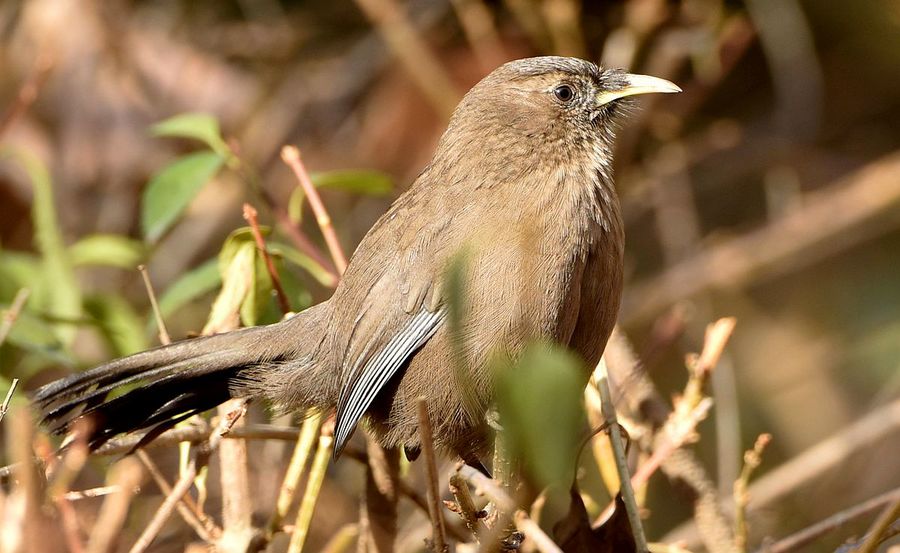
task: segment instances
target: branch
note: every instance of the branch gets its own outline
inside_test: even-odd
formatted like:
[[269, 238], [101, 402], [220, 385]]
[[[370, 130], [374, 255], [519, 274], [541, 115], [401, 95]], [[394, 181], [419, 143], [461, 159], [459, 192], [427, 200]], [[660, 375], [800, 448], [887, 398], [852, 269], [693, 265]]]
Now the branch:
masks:
[[259, 226], [256, 209], [248, 203], [243, 203], [243, 216], [249, 225], [258, 249], [263, 259], [277, 295], [279, 306], [283, 314], [288, 314], [291, 310], [290, 303], [282, 285], [280, 277], [275, 267], [267, 248]]
[[432, 428], [424, 396], [417, 399], [417, 409], [419, 428], [419, 434], [426, 468], [429, 502], [429, 517], [432, 523], [432, 541], [433, 551], [440, 553], [449, 551], [446, 541], [446, 535], [441, 508], [441, 501], [438, 482], [439, 478], [434, 452]]

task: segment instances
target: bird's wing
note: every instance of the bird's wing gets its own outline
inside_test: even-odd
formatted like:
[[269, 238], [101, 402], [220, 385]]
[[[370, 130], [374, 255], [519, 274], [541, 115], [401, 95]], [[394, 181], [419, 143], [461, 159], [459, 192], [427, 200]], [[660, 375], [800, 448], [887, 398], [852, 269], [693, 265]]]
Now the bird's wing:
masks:
[[401, 329], [390, 337], [387, 342], [371, 356], [363, 356], [350, 373], [346, 383], [342, 389], [337, 408], [335, 436], [334, 456], [338, 456], [349, 439], [358, 423], [383, 387], [391, 378], [409, 359], [439, 328], [445, 317], [445, 309], [441, 308], [433, 312], [429, 311], [423, 306], [417, 313], [409, 317]]

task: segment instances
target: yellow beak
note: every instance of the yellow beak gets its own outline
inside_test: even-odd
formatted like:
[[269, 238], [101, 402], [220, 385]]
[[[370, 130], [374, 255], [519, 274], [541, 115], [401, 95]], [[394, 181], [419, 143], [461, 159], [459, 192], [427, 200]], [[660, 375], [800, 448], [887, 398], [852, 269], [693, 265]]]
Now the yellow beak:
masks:
[[595, 99], [595, 105], [600, 106], [621, 98], [636, 95], [652, 93], [677, 93], [682, 91], [682, 89], [670, 81], [652, 76], [635, 74], [625, 74], [627, 84], [623, 88], [616, 90], [604, 91], [598, 94]]

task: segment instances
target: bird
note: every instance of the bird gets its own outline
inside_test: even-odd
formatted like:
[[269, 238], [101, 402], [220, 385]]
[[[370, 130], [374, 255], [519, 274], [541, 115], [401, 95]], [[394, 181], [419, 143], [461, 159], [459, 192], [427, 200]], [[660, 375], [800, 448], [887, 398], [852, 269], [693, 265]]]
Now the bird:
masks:
[[[412, 455], [419, 450], [417, 403], [423, 397], [433, 424], [434, 446], [477, 467], [491, 446], [489, 414], [494, 398], [490, 361], [498, 356], [514, 360], [531, 342], [545, 341], [569, 348], [583, 360], [585, 384], [602, 355], [617, 316], [623, 288], [624, 227], [612, 170], [615, 135], [633, 95], [681, 92], [679, 87], [665, 79], [606, 68], [578, 58], [544, 56], [506, 62], [473, 86], [457, 106], [431, 160], [407, 190], [398, 197], [361, 240], [331, 298], [277, 323], [184, 340], [128, 356], [44, 385], [33, 398], [51, 432], [64, 433], [79, 419], [91, 418], [88, 445], [94, 450], [117, 435], [146, 430], [143, 442], [191, 416], [210, 409], [232, 398], [260, 399], [285, 411], [304, 413], [314, 408], [335, 414], [334, 457], [338, 457], [362, 420], [383, 447], [402, 447]], [[456, 262], [463, 295], [455, 331], [450, 312], [452, 267]]]

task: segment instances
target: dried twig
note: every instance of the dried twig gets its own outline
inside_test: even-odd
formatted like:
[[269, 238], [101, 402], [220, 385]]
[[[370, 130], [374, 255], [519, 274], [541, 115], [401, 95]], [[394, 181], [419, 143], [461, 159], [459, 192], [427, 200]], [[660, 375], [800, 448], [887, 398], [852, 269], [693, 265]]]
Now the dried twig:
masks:
[[746, 551], [748, 531], [746, 521], [746, 508], [750, 497], [747, 490], [752, 473], [761, 464], [763, 451], [771, 440], [771, 434], [761, 434], [757, 439], [753, 448], [744, 453], [744, 465], [739, 478], [735, 481], [733, 494], [735, 505], [735, 544], [740, 551]]
[[135, 490], [142, 480], [142, 472], [139, 462], [131, 458], [125, 458], [117, 463], [113, 468], [110, 474], [110, 484], [117, 487], [117, 491], [107, 497], [102, 506], [86, 549], [86, 553], [105, 553], [113, 550], [117, 539], [123, 527], [129, 506]]
[[883, 542], [888, 531], [891, 526], [900, 516], [900, 499], [897, 499], [883, 510], [867, 533], [866, 537], [861, 545], [853, 551], [856, 553], [874, 553], [878, 546]]
[[305, 467], [320, 429], [322, 417], [320, 413], [316, 412], [306, 418], [296, 439], [296, 445], [280, 488], [275, 508], [266, 527], [266, 537], [269, 541], [279, 529], [291, 505]]
[[347, 260], [338, 240], [329, 215], [302, 161], [299, 150], [293, 146], [285, 146], [281, 152], [282, 160], [292, 169], [310, 204], [339, 274], [343, 274], [347, 264]]
[[171, 344], [171, 338], [167, 331], [167, 329], [159, 307], [155, 292], [151, 283], [146, 265], [141, 264], [137, 268], [141, 275], [151, 306], [157, 326], [159, 339], [161, 344], [166, 345]]
[[8, 411], [11, 400], [17, 387], [19, 382], [19, 378], [13, 378], [4, 400], [0, 406], [0, 422], [4, 418]]
[[333, 424], [325, 424], [320, 433], [317, 449], [310, 471], [306, 489], [299, 508], [287, 553], [300, 553], [303, 549], [319, 494], [324, 479], [333, 441]]
[[5, 310], [3, 314], [2, 321], [0, 321], [0, 346], [4, 343], [14, 323], [24, 307], [30, 294], [30, 289], [26, 288], [22, 288], [17, 292], [9, 309]]
[[258, 249], [263, 259], [277, 295], [279, 306], [284, 314], [291, 311], [290, 303], [282, 285], [281, 280], [266, 246], [265, 241], [259, 226], [258, 219], [258, 213], [256, 209], [248, 203], [243, 203], [243, 216], [249, 225]]
[[432, 538], [433, 552], [445, 552], [449, 550], [446, 539], [446, 533], [441, 506], [441, 499], [439, 491], [439, 478], [434, 450], [432, 428], [425, 398], [420, 397], [417, 401], [417, 409], [419, 428], [419, 434], [424, 460], [426, 464], [426, 471], [428, 487], [429, 505], [429, 517], [432, 523]]
[[2, 136], [13, 124], [33, 103], [36, 99], [40, 90], [47, 78], [53, 65], [53, 59], [45, 52], [38, 55], [33, 69], [19, 90], [15, 100], [0, 118], [0, 136]]
[[473, 501], [468, 485], [457, 472], [450, 476], [449, 488], [456, 501], [454, 505], [458, 511], [456, 511], [461, 517], [469, 530], [473, 535], [477, 542], [484, 526], [480, 519], [484, 517], [484, 512], [477, 509]]

